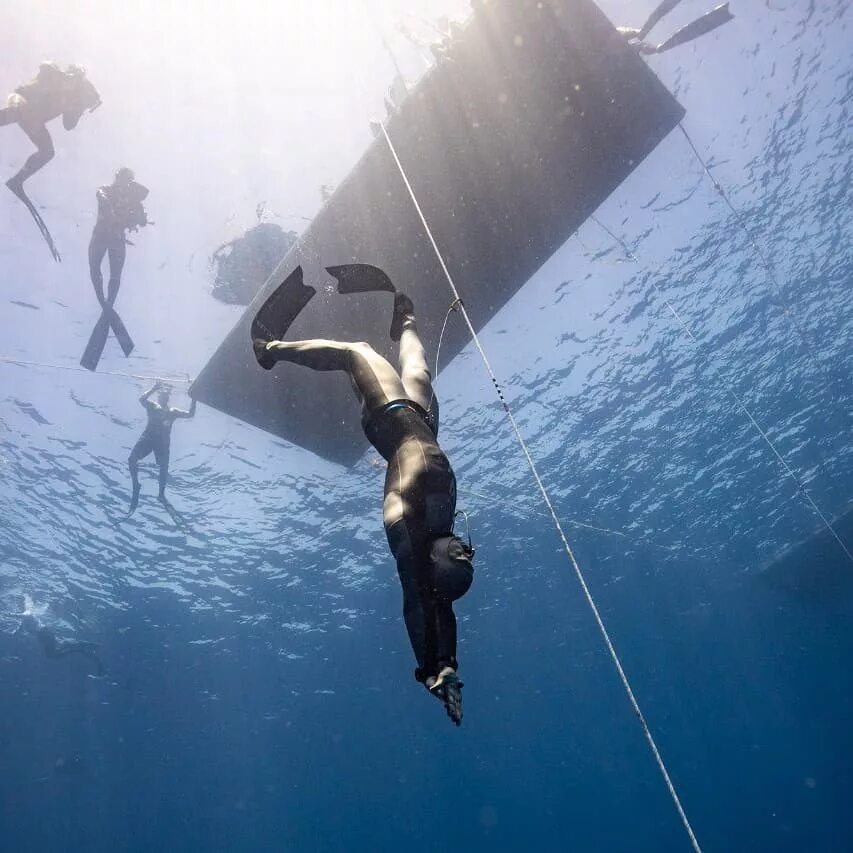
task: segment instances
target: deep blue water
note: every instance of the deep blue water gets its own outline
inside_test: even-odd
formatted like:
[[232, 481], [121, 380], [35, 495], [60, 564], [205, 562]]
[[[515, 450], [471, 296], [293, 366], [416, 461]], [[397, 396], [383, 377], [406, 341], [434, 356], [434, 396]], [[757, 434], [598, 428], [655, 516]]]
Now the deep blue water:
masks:
[[[0, 366], [0, 850], [57, 851], [665, 851], [690, 847], [547, 513], [475, 352], [470, 347], [439, 377], [443, 435], [478, 542], [477, 580], [459, 608], [466, 721], [457, 731], [416, 683], [400, 616], [399, 590], [380, 524], [381, 468], [372, 454], [348, 472], [206, 408], [173, 431], [171, 497], [190, 527], [177, 527], [156, 501], [153, 467], [144, 468], [142, 502], [132, 524], [113, 525], [129, 500], [126, 456], [142, 428], [141, 383], [103, 371], [196, 374], [240, 311], [212, 300], [208, 254], [251, 221], [257, 202], [308, 217], [319, 207], [318, 184], [342, 179], [370, 137], [367, 122], [392, 74], [380, 45], [357, 72], [320, 61], [271, 84], [267, 100], [247, 85], [240, 59], [273, 66], [280, 34], [259, 34], [257, 19], [243, 21], [253, 46], [216, 55], [216, 16], [171, 34], [180, 60], [126, 47], [132, 25], [150, 40], [164, 29], [131, 3], [128, 19], [101, 8], [105, 39], [69, 12], [33, 15], [15, 0], [0, 42], [10, 91], [46, 56], [85, 62], [105, 101], [87, 125], [57, 139], [58, 158], [32, 183], [66, 258], [55, 266], [14, 198], [2, 198], [3, 356], [54, 366]], [[673, 132], [597, 213], [636, 258], [589, 221], [485, 329], [483, 338], [701, 844], [706, 851], [847, 851], [853, 847], [852, 565], [839, 549], [805, 550], [795, 584], [772, 567], [786, 550], [820, 532], [822, 524], [729, 394], [741, 398], [829, 519], [853, 509], [851, 106], [853, 12], [847, 0], [731, 1], [737, 19], [707, 39], [649, 62], [687, 109], [686, 127], [741, 215], [735, 218], [711, 186], [679, 131]], [[111, 340], [98, 376], [55, 368], [76, 366], [96, 314], [84, 263], [96, 187], [126, 160], [152, 190], [149, 209], [157, 224], [129, 249], [120, 310], [140, 345], [127, 362]], [[108, 676], [96, 679], [84, 659], [47, 660], [21, 622], [26, 600], [59, 637], [99, 641]], [[18, 130], [0, 128], [1, 173], [11, 174], [28, 151]], [[201, 63], [213, 78], [172, 91], [154, 66], [173, 74]], [[611, 2], [601, 4], [617, 23], [636, 23], [655, 4]], [[744, 233], [745, 222], [770, 265], [770, 275]], [[707, 10], [689, 1], [678, 23]], [[697, 339], [687, 337], [667, 301]]]

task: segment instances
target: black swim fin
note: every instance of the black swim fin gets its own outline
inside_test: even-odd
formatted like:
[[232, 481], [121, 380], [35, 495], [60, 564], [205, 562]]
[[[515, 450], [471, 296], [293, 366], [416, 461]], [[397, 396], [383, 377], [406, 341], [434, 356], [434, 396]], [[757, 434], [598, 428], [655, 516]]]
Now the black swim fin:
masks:
[[381, 291], [395, 293], [397, 289], [384, 271], [375, 266], [367, 264], [348, 264], [339, 266], [332, 266], [325, 268], [338, 282], [338, 294], [351, 294]]
[[43, 219], [24, 190], [22, 181], [17, 181], [14, 176], [6, 182], [6, 186], [22, 201], [27, 208], [36, 224], [52, 255], [56, 262], [61, 262], [61, 257], [56, 247], [52, 237]]
[[301, 266], [297, 266], [294, 270], [270, 296], [257, 313], [251, 325], [251, 341], [253, 346], [255, 340], [281, 340], [293, 322], [316, 293], [316, 289], [303, 283], [303, 272]]
[[734, 15], [730, 12], [728, 1], [680, 29], [654, 49], [656, 53], [662, 53], [689, 42], [706, 34], [733, 19]]
[[88, 343], [80, 362], [81, 366], [92, 371], [96, 370], [106, 344], [110, 328], [114, 333], [126, 357], [134, 350], [134, 344], [121, 319], [115, 310], [109, 307], [104, 309], [92, 332]]
[[644, 40], [648, 34], [662, 18], [669, 14], [682, 0], [663, 0], [659, 4], [653, 11], [642, 27], [636, 34], [637, 39]]

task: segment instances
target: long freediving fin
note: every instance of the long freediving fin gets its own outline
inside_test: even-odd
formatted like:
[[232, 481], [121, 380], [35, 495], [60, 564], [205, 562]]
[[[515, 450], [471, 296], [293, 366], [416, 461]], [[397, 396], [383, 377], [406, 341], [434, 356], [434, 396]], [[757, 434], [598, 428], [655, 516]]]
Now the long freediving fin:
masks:
[[696, 39], [710, 32], [733, 19], [734, 15], [730, 12], [728, 2], [726, 2], [677, 31], [662, 43], [656, 47], [655, 52], [662, 53]]
[[109, 329], [109, 321], [106, 315], [106, 311], [102, 313], [95, 325], [80, 361], [81, 366], [93, 372], [96, 370], [107, 341]]
[[134, 344], [121, 319], [114, 309], [109, 308], [103, 311], [93, 330], [83, 355], [80, 361], [80, 365], [91, 371], [96, 370], [106, 344], [111, 327], [125, 355], [129, 356], [134, 348]]
[[111, 328], [125, 356], [129, 356], [132, 352], [135, 345], [127, 330], [117, 312], [113, 311], [111, 321]]
[[251, 341], [259, 340], [281, 340], [293, 322], [316, 293], [316, 289], [303, 283], [303, 272], [301, 266], [297, 266], [294, 270], [271, 295], [260, 308], [251, 324]]
[[6, 182], [6, 186], [24, 203], [35, 222], [53, 257], [56, 262], [61, 262], [61, 257], [56, 247], [51, 234], [44, 221], [32, 202], [26, 194], [21, 184], [14, 183], [14, 179]]
[[338, 282], [338, 294], [351, 294], [381, 291], [395, 293], [397, 289], [384, 271], [373, 265], [356, 263], [337, 266], [332, 266], [325, 268]]
[[663, 0], [652, 12], [642, 27], [636, 34], [637, 39], [643, 40], [659, 21], [673, 10], [682, 0]]

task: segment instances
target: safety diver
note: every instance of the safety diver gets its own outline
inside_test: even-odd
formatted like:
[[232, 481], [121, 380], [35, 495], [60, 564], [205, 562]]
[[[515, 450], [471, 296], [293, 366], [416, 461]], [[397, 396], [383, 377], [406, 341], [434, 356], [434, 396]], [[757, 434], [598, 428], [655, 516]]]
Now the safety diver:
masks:
[[[170, 389], [164, 383], [157, 382], [140, 397], [139, 402], [146, 409], [148, 420], [145, 429], [131, 451], [128, 462], [132, 483], [132, 496], [128, 516], [134, 512], [138, 504], [140, 493], [138, 470], [139, 461], [152, 453], [159, 468], [159, 489], [158, 498], [162, 503], [167, 503], [165, 492], [168, 476], [171, 435], [172, 426], [177, 419], [190, 419], [196, 414], [196, 400], [192, 399], [189, 411], [169, 407]], [[149, 399], [157, 391], [156, 401]]]

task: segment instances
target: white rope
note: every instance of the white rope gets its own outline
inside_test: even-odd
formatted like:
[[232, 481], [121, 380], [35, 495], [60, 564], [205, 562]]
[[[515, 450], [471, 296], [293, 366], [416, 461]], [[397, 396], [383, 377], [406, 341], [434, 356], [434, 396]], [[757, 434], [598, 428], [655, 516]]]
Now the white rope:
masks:
[[671, 798], [696, 853], [701, 853], [701, 849], [648, 724], [643, 714], [581, 569], [565, 534], [552, 502], [512, 412], [503, 395], [501, 388], [430, 228], [385, 126], [384, 122], [380, 122], [382, 131], [403, 181], [433, 249], [454, 296], [459, 302], [459, 308], [510, 423], [554, 524], [565, 551], [573, 568], [623, 686], [669, 792]]
[[[811, 496], [802, 480], [791, 467], [754, 416], [744, 401], [728, 383], [720, 382], [734, 401], [769, 448], [790, 478], [794, 481], [798, 490], [820, 519], [826, 529], [836, 541], [848, 558], [853, 562], [853, 554], [837, 532], [834, 526]], [[688, 325], [671, 304], [655, 282], [656, 270], [649, 278], [653, 288], [690, 339], [697, 349], [701, 349], [701, 344], [691, 331]], [[596, 217], [592, 216], [592, 220], [621, 245], [627, 256], [633, 260], [638, 260], [627, 244]]]
[[86, 368], [73, 365], [61, 365], [35, 362], [26, 360], [0, 356], [0, 362], [16, 365], [58, 370], [75, 371], [97, 376], [106, 375], [148, 381], [159, 381], [174, 384], [191, 382], [190, 377], [163, 377], [140, 374], [127, 373], [118, 371], [101, 371], [93, 372]]
[[[853, 562], [853, 555], [839, 535], [832, 524], [811, 496], [801, 480], [778, 450], [773, 442], [759, 424], [745, 403], [729, 384], [725, 384], [725, 389], [745, 415], [772, 452], [785, 471], [794, 481], [799, 491], [818, 516], [828, 531], [834, 538], [849, 559]], [[693, 343], [700, 349], [701, 345], [692, 333], [686, 323], [663, 295], [652, 277], [651, 282], [656, 292], [660, 295], [668, 309], [680, 324]]]

